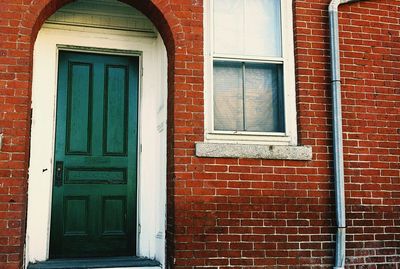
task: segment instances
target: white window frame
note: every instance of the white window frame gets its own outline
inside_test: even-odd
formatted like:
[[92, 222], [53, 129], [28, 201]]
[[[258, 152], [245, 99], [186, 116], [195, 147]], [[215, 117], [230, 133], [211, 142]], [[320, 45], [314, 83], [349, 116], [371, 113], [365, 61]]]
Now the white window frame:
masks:
[[[239, 57], [236, 55], [231, 55], [221, 54], [213, 55], [213, 0], [204, 1], [204, 41], [205, 77], [204, 81], [205, 103], [205, 142], [216, 143], [232, 143], [255, 144], [284, 145], [289, 145], [293, 146], [297, 145], [297, 130], [296, 109], [295, 86], [295, 74], [294, 55], [293, 32], [292, 0], [281, 0], [282, 57]], [[284, 87], [283, 91], [284, 103], [285, 132], [259, 132], [237, 131], [220, 131], [214, 130], [213, 81], [213, 60], [222, 58], [224, 57], [240, 61], [260, 62], [264, 63], [283, 64], [283, 75]]]

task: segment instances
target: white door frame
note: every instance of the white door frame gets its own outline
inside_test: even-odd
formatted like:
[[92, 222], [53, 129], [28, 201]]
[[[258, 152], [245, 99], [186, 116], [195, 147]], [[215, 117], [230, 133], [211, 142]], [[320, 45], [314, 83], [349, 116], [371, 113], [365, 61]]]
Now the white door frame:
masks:
[[27, 229], [25, 255], [25, 263], [48, 260], [49, 250], [51, 207], [56, 110], [58, 55], [59, 50], [85, 51], [108, 54], [131, 55], [136, 55], [140, 56], [141, 71], [139, 75], [140, 84], [139, 111], [139, 125], [138, 182], [138, 199], [137, 256], [142, 256], [158, 260], [164, 269], [165, 257], [166, 197], [166, 133], [167, 107], [167, 56], [165, 47], [160, 36], [151, 36], [134, 32], [88, 28], [60, 25], [56, 26], [44, 25], [39, 32], [34, 49], [33, 65], [31, 147], [29, 173]]

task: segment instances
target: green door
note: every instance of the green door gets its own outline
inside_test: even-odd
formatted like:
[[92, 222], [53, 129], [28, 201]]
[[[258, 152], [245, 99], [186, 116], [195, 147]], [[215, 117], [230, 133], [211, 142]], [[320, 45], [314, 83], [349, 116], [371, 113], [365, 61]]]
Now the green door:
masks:
[[60, 52], [59, 61], [57, 104], [56, 136], [52, 208], [50, 258], [96, 257], [134, 255], [136, 243], [136, 201], [137, 153], [138, 75], [138, 57], [116, 56], [71, 52]]

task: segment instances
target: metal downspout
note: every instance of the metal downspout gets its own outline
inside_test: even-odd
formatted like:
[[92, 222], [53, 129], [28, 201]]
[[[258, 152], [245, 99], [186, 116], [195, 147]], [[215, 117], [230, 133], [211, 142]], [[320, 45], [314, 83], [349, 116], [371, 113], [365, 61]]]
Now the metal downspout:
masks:
[[342, 132], [342, 121], [341, 98], [340, 64], [338, 10], [339, 5], [354, 2], [363, 1], [361, 0], [332, 0], [329, 6], [330, 34], [331, 64], [331, 74], [332, 80], [331, 84], [332, 94], [332, 106], [333, 120], [332, 124], [333, 132], [333, 150], [334, 172], [335, 197], [336, 199], [336, 211], [337, 233], [336, 238], [335, 261], [334, 269], [344, 269], [345, 264], [346, 223], [345, 208], [344, 175], [343, 147]]

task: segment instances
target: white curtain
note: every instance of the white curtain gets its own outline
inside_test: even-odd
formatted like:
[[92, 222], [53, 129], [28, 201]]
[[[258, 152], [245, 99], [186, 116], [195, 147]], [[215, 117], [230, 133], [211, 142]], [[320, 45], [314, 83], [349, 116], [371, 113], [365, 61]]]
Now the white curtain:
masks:
[[214, 128], [217, 130], [229, 131], [236, 130], [243, 130], [244, 126], [243, 115], [243, 80], [242, 63], [216, 62], [214, 64]]
[[219, 54], [243, 55], [254, 56], [274, 56], [278, 57], [282, 56], [281, 35], [281, 31], [280, 0], [214, 0], [214, 15], [213, 19], [214, 35], [214, 53]]
[[282, 71], [282, 66], [278, 64], [261, 64], [234, 62], [214, 62], [214, 129], [225, 131], [243, 131], [266, 132], [278, 132], [283, 131], [283, 99], [282, 94], [283, 86], [281, 81]]
[[276, 132], [282, 131], [283, 115], [282, 98], [281, 96], [282, 86], [279, 80], [280, 65], [268, 64], [246, 64], [245, 73], [245, 93], [244, 97], [245, 103], [245, 131]]

